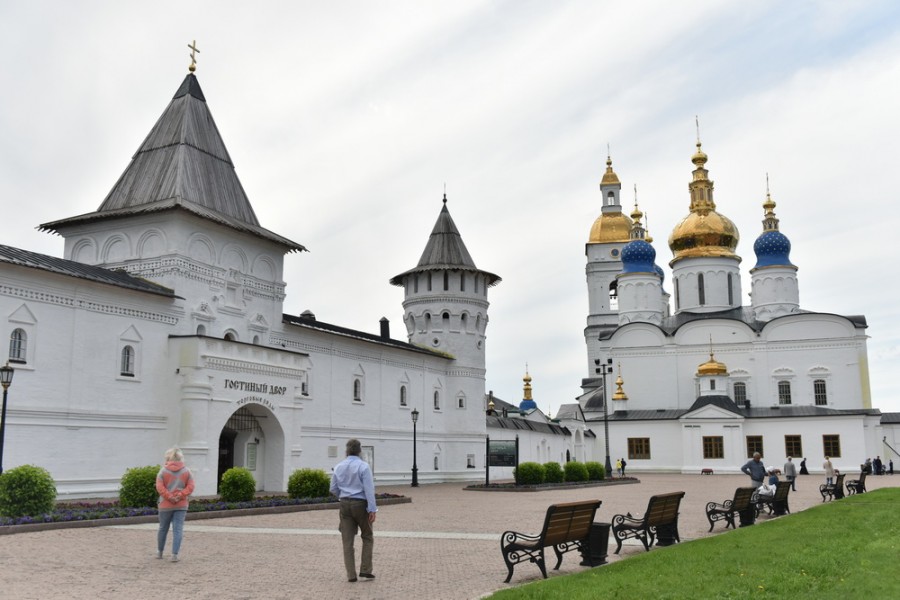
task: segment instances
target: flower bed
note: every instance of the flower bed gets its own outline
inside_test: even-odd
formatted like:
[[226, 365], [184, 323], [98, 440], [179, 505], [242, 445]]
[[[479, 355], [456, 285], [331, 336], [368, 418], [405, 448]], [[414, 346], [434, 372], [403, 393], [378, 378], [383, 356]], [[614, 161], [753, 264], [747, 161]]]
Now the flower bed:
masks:
[[[59, 502], [53, 512], [37, 516], [30, 516], [14, 518], [0, 517], [0, 526], [28, 525], [42, 523], [58, 523], [136, 517], [154, 516], [158, 514], [157, 507], [129, 508], [119, 507], [116, 500], [93, 502]], [[292, 498], [285, 496], [264, 496], [245, 502], [224, 502], [218, 499], [192, 499], [189, 506], [189, 513], [217, 512], [247, 509], [329, 504], [336, 504], [338, 499], [332, 496], [324, 498]], [[404, 498], [396, 494], [380, 493], [375, 495], [377, 500]]]

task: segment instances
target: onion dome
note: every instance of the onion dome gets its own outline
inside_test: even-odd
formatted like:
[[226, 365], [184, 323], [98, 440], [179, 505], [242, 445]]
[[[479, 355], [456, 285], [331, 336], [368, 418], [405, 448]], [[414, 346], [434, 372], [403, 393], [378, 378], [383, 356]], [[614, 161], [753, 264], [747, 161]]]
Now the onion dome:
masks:
[[656, 255], [655, 249], [645, 239], [646, 233], [641, 222], [643, 214], [635, 203], [635, 208], [631, 215], [633, 222], [630, 234], [630, 241], [622, 248], [621, 257], [623, 265], [622, 273], [656, 273], [654, 266]]
[[753, 250], [757, 257], [755, 268], [774, 266], [793, 266], [789, 257], [791, 246], [789, 239], [779, 231], [779, 221], [774, 213], [775, 204], [767, 190], [767, 196], [764, 204], [765, 214], [763, 221], [763, 232], [754, 243]]
[[628, 397], [623, 388], [624, 382], [623, 378], [621, 376], [621, 366], [619, 363], [618, 369], [618, 373], [617, 378], [615, 382], [616, 386], [616, 390], [613, 395], [612, 400], [617, 401], [627, 401]]
[[715, 360], [712, 352], [710, 352], [710, 360], [698, 366], [697, 376], [722, 375], [727, 374], [727, 368], [724, 364]]
[[530, 411], [538, 408], [536, 403], [532, 397], [532, 388], [531, 383], [532, 379], [526, 368], [526, 373], [523, 379], [524, 384], [523, 389], [523, 399], [519, 406], [520, 411]]
[[716, 206], [713, 200], [713, 183], [708, 177], [708, 172], [705, 167], [708, 157], [701, 149], [701, 143], [697, 141], [697, 151], [692, 157], [692, 161], [696, 168], [693, 172], [693, 179], [689, 186], [691, 196], [690, 213], [673, 230], [669, 240], [669, 245], [674, 255], [670, 265], [684, 258], [697, 257], [723, 257], [741, 260], [735, 253], [739, 238], [739, 233], [733, 222], [716, 211]]
[[601, 215], [596, 219], [591, 228], [588, 243], [624, 243], [628, 241], [632, 223], [630, 219], [620, 211], [618, 196], [618, 190], [621, 186], [618, 176], [613, 170], [611, 158], [608, 156], [606, 163], [607, 167], [600, 183], [600, 187], [603, 198], [603, 209]]

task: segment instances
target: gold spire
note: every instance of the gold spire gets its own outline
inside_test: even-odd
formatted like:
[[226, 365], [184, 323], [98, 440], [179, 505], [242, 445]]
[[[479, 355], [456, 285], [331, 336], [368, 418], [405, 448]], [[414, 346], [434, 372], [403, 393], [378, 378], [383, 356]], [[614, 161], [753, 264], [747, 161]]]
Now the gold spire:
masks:
[[196, 54], [200, 53], [196, 46], [196, 40], [193, 40], [192, 44], [187, 47], [191, 49], [191, 63], [189, 66], [189, 70], [192, 74], [196, 69]]
[[713, 196], [714, 186], [705, 167], [708, 157], [701, 149], [698, 126], [697, 152], [691, 158], [696, 167], [689, 188], [691, 197], [690, 212], [673, 230], [669, 240], [669, 245], [674, 255], [670, 265], [683, 258], [696, 257], [723, 257], [741, 260], [734, 252], [739, 240], [738, 230], [731, 220], [717, 212]]
[[643, 214], [638, 207], [636, 185], [635, 186], [635, 202], [634, 209], [631, 214], [631, 216], [633, 223], [630, 233], [630, 239], [632, 240], [645, 239], [645, 230], [641, 222]]
[[767, 172], [766, 177], [766, 200], [763, 204], [765, 215], [763, 221], [764, 231], [778, 231], [779, 227], [779, 220], [775, 215], [774, 210], [776, 203], [771, 198], [769, 187], [769, 177]]
[[527, 362], [526, 365], [526, 373], [523, 379], [524, 384], [523, 389], [523, 400], [532, 400], [532, 388], [531, 383], [532, 379], [528, 371]]
[[631, 220], [622, 213], [618, 201], [609, 204], [609, 197], [614, 196], [614, 192], [610, 190], [604, 190], [604, 186], [621, 185], [616, 173], [613, 171], [611, 158], [609, 152], [606, 163], [607, 167], [600, 184], [601, 191], [603, 195], [602, 200], [603, 211], [593, 224], [590, 231], [588, 243], [625, 243], [629, 241], [632, 224]]
[[608, 154], [606, 165], [607, 165], [606, 170], [601, 180], [600, 185], [611, 185], [620, 184], [620, 181], [612, 168], [612, 163], [610, 155]]
[[616, 390], [613, 395], [612, 400], [617, 401], [627, 401], [628, 397], [623, 389], [624, 381], [621, 375], [621, 363], [618, 363], [618, 375], [616, 381]]

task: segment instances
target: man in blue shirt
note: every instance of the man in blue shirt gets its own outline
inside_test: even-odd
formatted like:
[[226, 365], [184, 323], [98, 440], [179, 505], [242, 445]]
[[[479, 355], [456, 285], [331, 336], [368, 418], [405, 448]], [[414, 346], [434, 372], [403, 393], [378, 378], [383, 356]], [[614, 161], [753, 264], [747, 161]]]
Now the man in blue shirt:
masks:
[[340, 523], [339, 527], [342, 537], [344, 560], [349, 582], [357, 582], [357, 576], [355, 564], [354, 542], [358, 529], [363, 542], [359, 577], [374, 579], [372, 564], [374, 541], [372, 527], [376, 519], [376, 505], [373, 476], [368, 464], [359, 457], [361, 453], [361, 445], [358, 439], [349, 439], [346, 445], [346, 458], [334, 468], [330, 488], [331, 493], [340, 499]]
[[751, 460], [741, 467], [741, 471], [750, 476], [753, 486], [757, 488], [761, 486], [766, 475], [766, 469], [761, 460], [761, 456], [759, 452], [755, 452]]

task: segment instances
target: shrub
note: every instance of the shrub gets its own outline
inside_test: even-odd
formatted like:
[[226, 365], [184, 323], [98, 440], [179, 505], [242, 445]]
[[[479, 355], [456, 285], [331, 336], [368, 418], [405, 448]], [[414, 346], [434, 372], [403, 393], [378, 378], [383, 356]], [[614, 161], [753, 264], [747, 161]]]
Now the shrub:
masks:
[[605, 479], [605, 466], [598, 462], [594, 461], [591, 461], [584, 463], [588, 471], [588, 477], [590, 481], [600, 481]]
[[544, 482], [545, 478], [545, 469], [541, 464], [534, 462], [522, 462], [514, 471], [517, 485], [538, 485]]
[[54, 508], [57, 492], [51, 475], [46, 469], [32, 465], [23, 465], [4, 472], [0, 477], [0, 514], [8, 517], [35, 516], [51, 512]]
[[224, 502], [245, 502], [253, 499], [255, 495], [256, 485], [255, 479], [248, 469], [241, 467], [234, 467], [229, 469], [223, 474], [219, 487], [219, 494]]
[[565, 480], [568, 482], [582, 482], [587, 481], [589, 476], [588, 469], [583, 463], [573, 461], [565, 464]]
[[127, 469], [120, 481], [119, 498], [119, 504], [123, 507], [157, 507], [159, 495], [155, 486], [160, 465], [131, 468]]
[[545, 473], [544, 483], [562, 483], [564, 480], [564, 473], [562, 467], [556, 462], [548, 462], [543, 465]]
[[318, 498], [330, 496], [330, 479], [326, 472], [320, 469], [315, 469], [306, 468], [295, 470], [289, 477], [287, 489], [288, 495], [292, 498]]

